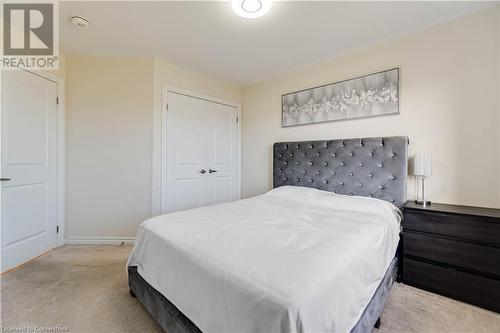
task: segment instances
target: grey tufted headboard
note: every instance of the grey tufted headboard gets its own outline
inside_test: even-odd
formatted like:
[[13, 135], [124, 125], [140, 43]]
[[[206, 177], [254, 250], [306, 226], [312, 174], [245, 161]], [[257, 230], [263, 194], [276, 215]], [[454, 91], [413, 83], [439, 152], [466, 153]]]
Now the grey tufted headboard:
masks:
[[403, 206], [406, 200], [406, 184], [408, 164], [408, 137], [379, 137], [373, 138], [315, 141], [291, 142], [274, 143], [273, 172], [273, 187], [288, 185], [311, 187], [341, 194], [373, 197], [388, 201], [399, 207]]

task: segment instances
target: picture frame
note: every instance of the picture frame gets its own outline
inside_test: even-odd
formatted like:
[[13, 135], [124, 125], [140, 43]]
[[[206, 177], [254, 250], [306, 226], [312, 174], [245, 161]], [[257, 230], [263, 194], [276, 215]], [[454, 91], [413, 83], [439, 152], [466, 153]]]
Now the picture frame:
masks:
[[345, 80], [284, 94], [281, 97], [282, 127], [286, 127], [333, 121], [364, 118], [378, 116], [399, 114], [399, 67], [390, 69]]

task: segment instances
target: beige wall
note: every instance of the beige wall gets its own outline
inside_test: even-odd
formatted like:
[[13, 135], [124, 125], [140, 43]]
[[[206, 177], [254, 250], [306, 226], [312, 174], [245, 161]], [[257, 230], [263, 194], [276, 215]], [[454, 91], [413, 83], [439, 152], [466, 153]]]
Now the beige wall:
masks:
[[161, 84], [166, 83], [184, 89], [236, 102], [241, 102], [241, 87], [212, 76], [186, 69], [153, 58], [66, 56], [66, 237], [134, 237], [138, 224], [152, 215], [153, 150], [160, 146], [154, 143], [154, 133], [159, 123], [155, 117], [161, 106]]
[[[169, 63], [155, 57], [154, 64], [155, 93], [161, 93], [161, 90], [155, 88], [161, 88], [162, 83], [178, 88], [229, 101], [236, 103], [240, 103], [242, 98], [242, 90], [241, 86], [230, 82], [224, 79], [205, 73], [185, 68]], [[156, 98], [155, 101], [161, 100], [161, 98]]]
[[[500, 17], [497, 9], [494, 8], [403, 37], [344, 55], [335, 59], [308, 66], [282, 76], [244, 87], [243, 94], [242, 139], [242, 189], [244, 198], [269, 190], [272, 185], [272, 144], [277, 141], [401, 135], [407, 135], [410, 139], [410, 154], [417, 152], [429, 152], [433, 154], [433, 175], [428, 184], [428, 197], [437, 202], [500, 207], [500, 132], [499, 89], [500, 58], [499, 49], [500, 33], [498, 25]], [[400, 66], [400, 115], [282, 128], [280, 124], [280, 98], [281, 94], [391, 68]], [[409, 196], [414, 197], [414, 182], [409, 182]]]
[[[245, 197], [264, 192], [271, 187], [271, 146], [274, 141], [392, 135], [409, 135], [411, 142], [411, 152], [432, 152], [434, 156], [434, 174], [429, 183], [429, 195], [434, 201], [487, 206], [500, 206], [500, 83], [500, 27], [498, 11], [490, 10], [411, 35], [354, 52], [332, 60], [305, 67], [294, 72], [242, 88], [217, 77], [173, 65], [158, 59], [129, 57], [92, 57], [66, 56], [64, 65], [57, 75], [66, 78], [66, 237], [133, 237], [139, 223], [150, 216], [158, 198], [152, 196], [153, 185], [159, 185], [159, 175], [152, 172], [153, 157], [160, 147], [154, 137], [158, 134], [161, 109], [161, 87], [163, 83], [179, 88], [237, 103], [243, 102], [242, 137], [242, 190]], [[394, 67], [401, 67], [401, 115], [395, 116], [328, 123], [282, 129], [280, 125], [280, 95], [284, 93]], [[410, 196], [415, 191], [410, 183]]]
[[46, 70], [40, 71], [40, 75], [48, 74], [48, 75], [57, 77], [61, 79], [65, 80], [66, 72], [66, 58], [63, 54], [59, 54], [59, 62], [58, 69], [56, 70]]
[[[497, 85], [498, 91], [498, 98], [499, 114], [500, 112], [500, 66], [499, 64], [498, 80], [497, 81], [498, 87]], [[498, 21], [497, 19], [498, 31], [498, 36], [500, 36], [500, 5], [497, 5], [497, 13]], [[500, 38], [499, 37], [498, 48], [498, 59], [500, 65], [500, 63]], [[498, 127], [500, 130], [500, 115], [498, 118]], [[500, 187], [500, 174], [498, 178], [499, 184], [499, 189]], [[499, 145], [499, 160], [500, 158], [500, 143]], [[500, 132], [499, 134], [499, 142], [500, 140]]]
[[67, 56], [66, 68], [66, 237], [110, 237], [133, 236], [138, 223], [150, 216], [151, 198], [152, 104], [152, 87], [153, 65], [152, 59], [121, 57], [82, 57]]
[[65, 79], [66, 71], [66, 58], [63, 54], [59, 54], [59, 63], [58, 68], [57, 70], [45, 71], [43, 72], [45, 72], [63, 79]]

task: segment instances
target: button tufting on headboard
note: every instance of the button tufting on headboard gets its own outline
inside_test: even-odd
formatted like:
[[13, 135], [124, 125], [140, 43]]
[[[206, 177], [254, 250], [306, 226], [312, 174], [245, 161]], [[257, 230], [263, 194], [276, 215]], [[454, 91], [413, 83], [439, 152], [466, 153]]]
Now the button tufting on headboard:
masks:
[[406, 202], [406, 185], [408, 162], [408, 155], [407, 151], [408, 137], [382, 137], [372, 138], [294, 142], [283, 142], [274, 144], [274, 156], [273, 179], [274, 187], [288, 185], [312, 187], [341, 194], [373, 197], [389, 201], [400, 207]]

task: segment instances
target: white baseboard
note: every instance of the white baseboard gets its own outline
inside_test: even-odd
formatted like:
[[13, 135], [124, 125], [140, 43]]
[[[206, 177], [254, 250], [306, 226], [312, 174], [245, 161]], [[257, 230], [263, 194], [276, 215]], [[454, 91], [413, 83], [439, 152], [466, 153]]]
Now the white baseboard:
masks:
[[65, 237], [65, 244], [72, 245], [133, 245], [136, 237]]

